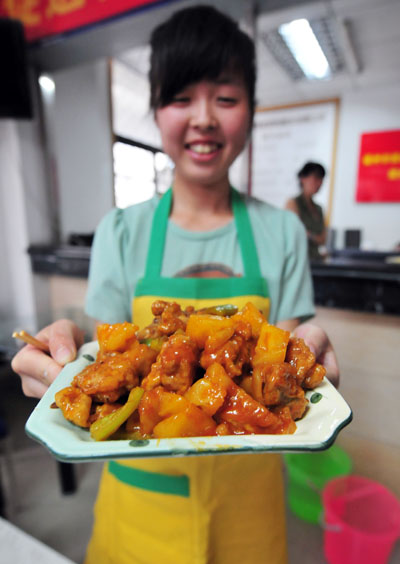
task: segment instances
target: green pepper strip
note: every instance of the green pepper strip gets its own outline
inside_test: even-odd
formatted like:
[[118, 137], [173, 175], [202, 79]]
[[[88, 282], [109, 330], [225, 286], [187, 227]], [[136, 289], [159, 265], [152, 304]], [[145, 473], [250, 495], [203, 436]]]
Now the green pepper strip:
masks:
[[232, 304], [225, 304], [227, 305], [223, 305], [213, 306], [201, 309], [199, 312], [202, 313], [214, 315], [218, 315], [222, 316], [229, 317], [235, 314], [238, 310], [237, 306], [236, 306]]
[[137, 387], [131, 390], [127, 402], [122, 407], [107, 415], [102, 418], [95, 421], [90, 427], [90, 433], [93, 439], [97, 441], [105, 440], [118, 430], [120, 426], [124, 423], [137, 408], [144, 392], [143, 388]]

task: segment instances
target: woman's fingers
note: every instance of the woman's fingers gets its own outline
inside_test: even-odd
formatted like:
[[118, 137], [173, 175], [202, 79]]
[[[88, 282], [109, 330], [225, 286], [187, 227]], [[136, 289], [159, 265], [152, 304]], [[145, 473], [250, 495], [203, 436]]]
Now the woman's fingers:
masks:
[[302, 338], [315, 355], [317, 361], [325, 367], [327, 372], [326, 376], [336, 388], [339, 386], [340, 373], [337, 359], [332, 345], [325, 331], [318, 326], [311, 323], [306, 323], [298, 326], [293, 333], [295, 337]]
[[327, 370], [326, 376], [335, 387], [338, 388], [340, 381], [340, 373], [337, 359], [334, 351], [332, 347], [329, 347], [319, 358], [318, 356], [317, 361], [321, 363]]
[[59, 373], [64, 365], [74, 359], [78, 348], [83, 344], [84, 336], [83, 332], [74, 324], [68, 320], [60, 320], [45, 328], [38, 333], [36, 337], [49, 345], [50, 351], [49, 355], [30, 345], [26, 345], [13, 359], [11, 364], [13, 371], [20, 375], [22, 383], [22, 389], [27, 396], [34, 397], [42, 397], [48, 386], [52, 383]]
[[47, 354], [37, 349], [30, 345], [26, 345], [12, 361], [12, 369], [19, 374], [21, 378], [26, 377], [34, 378], [48, 387], [53, 381], [63, 367]]
[[48, 341], [51, 356], [62, 366], [76, 358], [77, 349], [84, 343], [84, 333], [75, 324], [68, 320], [60, 320], [49, 326]]
[[17, 373], [21, 378], [22, 387], [24, 394], [30, 397], [42, 397], [47, 388], [54, 380], [63, 367], [48, 355], [30, 345], [26, 345], [14, 358], [11, 364], [13, 371]]
[[48, 387], [37, 380], [28, 376], [24, 377], [21, 377], [21, 383], [23, 392], [25, 396], [35, 398], [40, 398], [44, 395], [48, 388]]

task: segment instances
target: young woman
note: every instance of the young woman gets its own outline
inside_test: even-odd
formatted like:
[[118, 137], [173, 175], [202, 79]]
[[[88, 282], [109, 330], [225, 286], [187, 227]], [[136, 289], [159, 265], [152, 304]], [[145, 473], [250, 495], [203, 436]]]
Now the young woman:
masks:
[[313, 162], [307, 162], [298, 173], [298, 177], [301, 189], [301, 193], [295, 198], [288, 200], [286, 208], [297, 214], [303, 223], [307, 231], [309, 254], [310, 259], [317, 259], [321, 258], [319, 250], [319, 246], [324, 245], [326, 241], [326, 229], [322, 207], [315, 203], [313, 198], [318, 192], [322, 185], [325, 174], [325, 169], [321, 164]]
[[[327, 368], [332, 379], [338, 379], [338, 370], [333, 351], [326, 334], [316, 326], [299, 323], [313, 315], [312, 293], [304, 229], [296, 216], [250, 198], [243, 198], [229, 184], [228, 169], [242, 150], [250, 132], [254, 107], [255, 68], [254, 45], [232, 20], [210, 7], [194, 7], [177, 12], [151, 34], [151, 103], [161, 134], [164, 149], [176, 164], [172, 189], [164, 196], [124, 210], [113, 209], [102, 221], [97, 231], [92, 253], [86, 312], [100, 321], [112, 323], [133, 318], [136, 324], [143, 326], [151, 320], [150, 303], [159, 297], [193, 305], [234, 303], [240, 306], [250, 300], [274, 323], [294, 331], [307, 342]], [[280, 458], [276, 455], [226, 455], [113, 461], [105, 465], [95, 512], [95, 524], [85, 563], [139, 563], [188, 564], [260, 562], [283, 564], [286, 560], [283, 491]], [[79, 330], [67, 321], [60, 321], [44, 329], [38, 337], [50, 343], [51, 358], [28, 346], [14, 358], [13, 369], [21, 375], [24, 392], [30, 395], [41, 395], [66, 361], [73, 358], [81, 341]]]

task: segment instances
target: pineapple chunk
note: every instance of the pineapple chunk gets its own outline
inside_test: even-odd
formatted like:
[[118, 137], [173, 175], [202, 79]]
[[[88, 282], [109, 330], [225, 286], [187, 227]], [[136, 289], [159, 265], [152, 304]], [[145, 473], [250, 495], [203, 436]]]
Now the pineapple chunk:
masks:
[[261, 328], [260, 335], [255, 350], [255, 354], [253, 360], [253, 367], [262, 364], [270, 365], [273, 364], [279, 364], [285, 362], [286, 351], [291, 333], [289, 332], [264, 322]]

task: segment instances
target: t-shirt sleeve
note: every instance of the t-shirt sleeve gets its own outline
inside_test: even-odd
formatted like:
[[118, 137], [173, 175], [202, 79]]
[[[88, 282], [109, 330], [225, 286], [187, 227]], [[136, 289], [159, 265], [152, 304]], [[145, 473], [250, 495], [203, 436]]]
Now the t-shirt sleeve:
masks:
[[312, 317], [315, 313], [313, 288], [308, 255], [308, 250], [306, 233], [303, 225], [295, 214], [288, 212], [286, 214], [285, 233], [285, 261], [282, 278], [281, 299], [278, 307], [277, 316], [277, 320], [281, 321], [295, 318], [299, 318], [302, 322]]
[[124, 228], [122, 210], [114, 209], [103, 218], [96, 230], [91, 253], [89, 272], [88, 289], [86, 297], [85, 310], [88, 315], [100, 321], [107, 323], [114, 323], [131, 320], [131, 308], [129, 291], [123, 266]]

